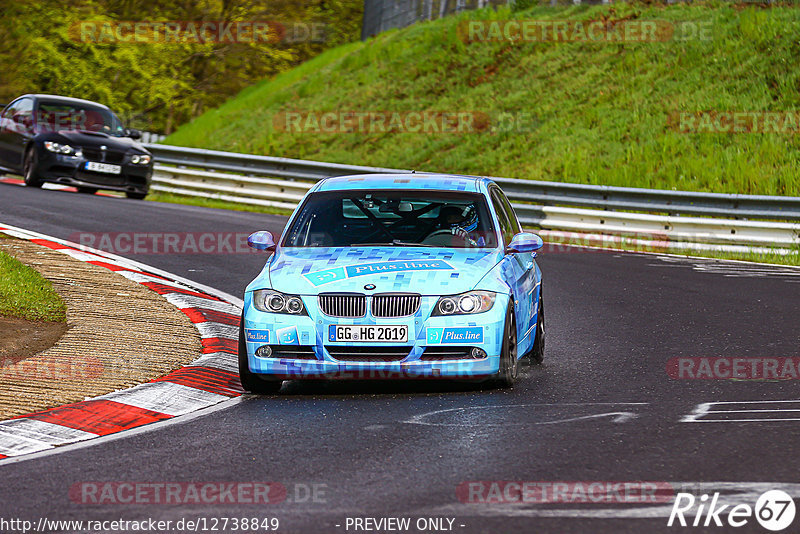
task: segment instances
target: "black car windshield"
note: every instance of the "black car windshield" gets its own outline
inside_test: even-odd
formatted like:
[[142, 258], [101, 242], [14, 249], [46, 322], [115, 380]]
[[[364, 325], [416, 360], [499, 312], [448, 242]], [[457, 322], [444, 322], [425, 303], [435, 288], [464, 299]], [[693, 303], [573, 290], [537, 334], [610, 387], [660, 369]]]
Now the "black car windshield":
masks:
[[410, 246], [465, 248], [493, 248], [497, 246], [497, 236], [484, 196], [472, 193], [424, 191], [372, 191], [354, 190], [313, 193], [308, 197], [290, 227], [283, 242], [284, 247]]
[[93, 106], [45, 101], [39, 103], [36, 119], [39, 131], [53, 132], [63, 130], [78, 130], [105, 133], [112, 136], [119, 137], [125, 136], [126, 132], [120, 120], [108, 109]]

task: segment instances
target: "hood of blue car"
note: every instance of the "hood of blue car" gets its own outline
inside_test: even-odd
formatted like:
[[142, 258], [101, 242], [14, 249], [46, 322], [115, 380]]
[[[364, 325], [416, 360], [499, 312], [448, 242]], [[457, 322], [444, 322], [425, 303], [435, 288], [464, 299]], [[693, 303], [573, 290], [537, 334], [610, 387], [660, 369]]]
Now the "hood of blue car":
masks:
[[326, 292], [411, 292], [428, 295], [457, 294], [474, 288], [487, 272], [501, 260], [502, 254], [496, 250], [481, 250], [414, 247], [344, 247], [328, 248], [311, 247], [281, 249], [270, 261], [268, 270], [271, 287], [281, 292], [303, 295], [314, 295]]

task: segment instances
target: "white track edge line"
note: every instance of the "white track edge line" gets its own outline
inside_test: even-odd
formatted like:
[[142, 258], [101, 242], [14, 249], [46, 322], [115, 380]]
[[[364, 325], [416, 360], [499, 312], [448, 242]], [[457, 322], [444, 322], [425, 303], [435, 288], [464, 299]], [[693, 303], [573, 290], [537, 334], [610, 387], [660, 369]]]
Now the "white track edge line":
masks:
[[[756, 265], [765, 266], [773, 268], [786, 268], [800, 271], [800, 266], [782, 264], [759, 262], [744, 260], [720, 258], [715, 258], [704, 256], [697, 256], [680, 254], [672, 252], [634, 251], [625, 249], [582, 244], [566, 243], [551, 243], [552, 245], [599, 250], [605, 250], [610, 252], [614, 252], [637, 255], [663, 256], [711, 262], [719, 262], [734, 263], [748, 265]], [[582, 235], [594, 235], [592, 234], [579, 234]], [[547, 255], [546, 251], [543, 255]]]

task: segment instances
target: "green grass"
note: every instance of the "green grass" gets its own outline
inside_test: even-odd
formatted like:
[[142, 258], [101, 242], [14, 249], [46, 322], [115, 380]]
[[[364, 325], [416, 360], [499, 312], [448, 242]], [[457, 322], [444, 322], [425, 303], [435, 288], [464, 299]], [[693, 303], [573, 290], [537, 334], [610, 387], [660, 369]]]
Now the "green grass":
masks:
[[146, 200], [160, 202], [180, 204], [197, 206], [209, 208], [226, 209], [240, 211], [275, 214], [289, 216], [293, 210], [237, 203], [221, 200], [159, 192], [152, 191], [147, 195]]
[[[668, 116], [679, 111], [800, 111], [800, 11], [795, 7], [742, 6], [721, 1], [670, 5], [626, 3], [598, 6], [535, 7], [523, 12], [485, 9], [385, 33], [370, 40], [333, 49], [291, 71], [252, 86], [216, 110], [209, 111], [165, 140], [168, 144], [355, 164], [609, 185], [719, 192], [800, 196], [800, 136], [769, 134], [684, 134], [669, 128]], [[647, 43], [465, 43], [458, 38], [458, 24], [471, 19], [507, 19], [519, 18], [589, 20], [630, 18], [707, 24], [712, 39]], [[525, 113], [534, 118], [530, 131], [489, 131], [465, 134], [379, 133], [284, 133], [273, 128], [273, 116], [285, 111], [479, 111], [494, 117], [501, 113]]]
[[32, 320], [65, 322], [66, 318], [66, 306], [49, 281], [41, 276], [36, 270], [23, 264], [9, 254], [0, 251], [0, 316], [15, 317]]

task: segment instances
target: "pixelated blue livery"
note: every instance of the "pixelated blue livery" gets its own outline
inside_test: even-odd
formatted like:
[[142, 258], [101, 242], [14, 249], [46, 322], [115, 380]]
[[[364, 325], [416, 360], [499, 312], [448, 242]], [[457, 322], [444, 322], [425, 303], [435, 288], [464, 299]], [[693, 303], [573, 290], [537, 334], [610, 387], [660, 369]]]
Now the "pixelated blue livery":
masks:
[[524, 357], [538, 363], [544, 356], [544, 320], [540, 270], [534, 258], [543, 241], [536, 234], [524, 233], [506, 197], [493, 181], [478, 177], [420, 174], [384, 174], [328, 178], [314, 185], [294, 212], [279, 239], [264, 231], [251, 234], [250, 245], [272, 253], [262, 271], [246, 288], [239, 346], [240, 375], [244, 389], [259, 393], [277, 392], [283, 379], [330, 378], [421, 378], [488, 379], [496, 385], [511, 386], [517, 377], [519, 363]]

